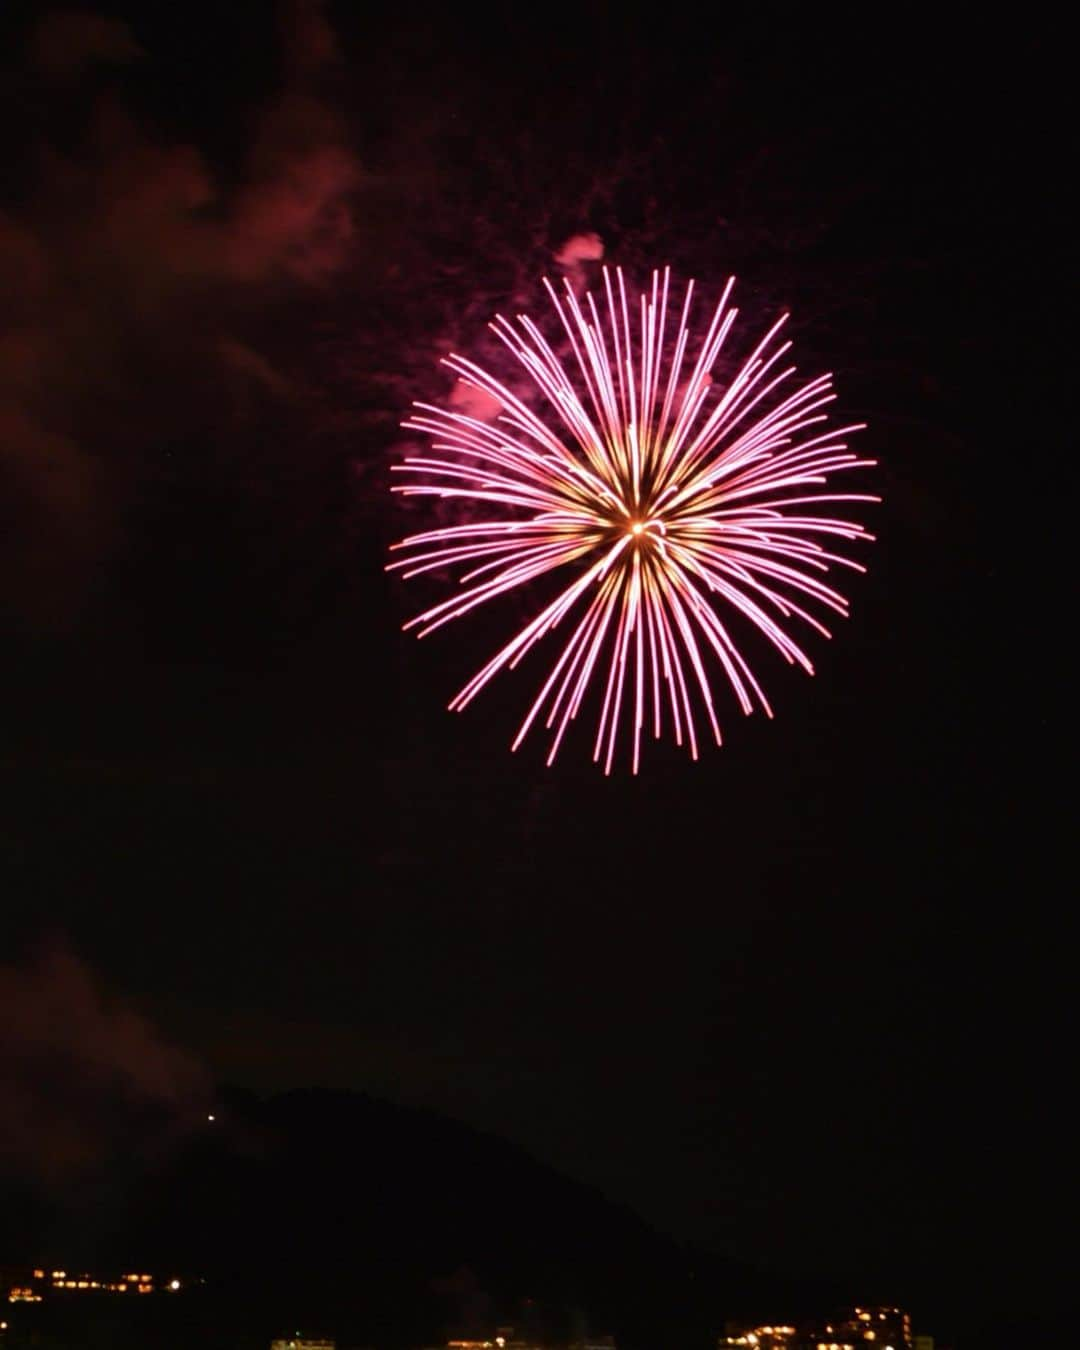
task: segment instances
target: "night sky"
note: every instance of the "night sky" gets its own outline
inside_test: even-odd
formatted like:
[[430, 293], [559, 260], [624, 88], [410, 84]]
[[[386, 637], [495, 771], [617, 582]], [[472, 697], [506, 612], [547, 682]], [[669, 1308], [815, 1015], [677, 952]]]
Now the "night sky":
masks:
[[[655, 10], [637, 19], [615, 4], [533, 10], [488, 23], [440, 8], [188, 3], [12, 8], [0, 15], [0, 602], [4, 680], [0, 988], [7, 1041], [75, 1054], [90, 1085], [119, 1082], [188, 1113], [216, 1081], [259, 1090], [335, 1085], [434, 1109], [515, 1140], [544, 1161], [630, 1205], [661, 1231], [767, 1268], [890, 1288], [953, 1310], [989, 1296], [1021, 1309], [1046, 1280], [1048, 1194], [1055, 1189], [1065, 967], [1051, 845], [1061, 660], [1046, 591], [1068, 449], [1045, 356], [1061, 262], [1055, 257], [1055, 36], [1036, 27], [949, 26], [936, 11]], [[602, 777], [582, 734], [548, 770], [540, 742], [507, 752], [543, 662], [501, 680], [460, 717], [444, 707], [528, 598], [419, 644], [399, 628], [423, 597], [383, 569], [387, 545], [414, 525], [388, 488], [410, 401], [449, 392], [437, 359], [452, 347], [485, 352], [484, 324], [496, 310], [538, 309], [560, 245], [586, 230], [637, 280], [667, 262], [713, 297], [734, 271], [742, 314], [759, 330], [789, 307], [802, 369], [835, 371], [844, 416], [863, 421], [883, 503], [863, 515], [877, 536], [832, 644], [811, 640], [814, 680], [753, 647], [777, 715], [744, 719], [725, 701], [725, 746], [695, 764], [667, 747], [648, 753], [640, 779]], [[23, 1070], [5, 1073], [4, 1157], [54, 1184], [102, 1142]]]

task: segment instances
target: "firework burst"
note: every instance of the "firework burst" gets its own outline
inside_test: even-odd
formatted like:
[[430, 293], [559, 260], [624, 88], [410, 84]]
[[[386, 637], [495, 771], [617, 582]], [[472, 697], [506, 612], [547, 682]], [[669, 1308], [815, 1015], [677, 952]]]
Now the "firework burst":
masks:
[[669, 271], [653, 275], [651, 287], [632, 305], [621, 271], [604, 271], [601, 301], [544, 283], [562, 326], [561, 356], [530, 317], [496, 318], [490, 326], [526, 375], [535, 409], [487, 370], [455, 353], [444, 364], [501, 411], [493, 421], [419, 402], [405, 427], [431, 438], [431, 450], [394, 466], [408, 481], [392, 490], [407, 495], [466, 499], [471, 515], [461, 523], [412, 535], [392, 547], [404, 555], [388, 565], [408, 577], [434, 571], [458, 573], [455, 592], [404, 625], [423, 636], [512, 590], [557, 572], [566, 583], [459, 691], [449, 708], [463, 710], [498, 672], [515, 667], [544, 638], [560, 639], [551, 667], [513, 742], [514, 750], [539, 720], [550, 733], [549, 765], [592, 688], [599, 708], [593, 755], [610, 773], [619, 743], [627, 744], [632, 771], [638, 772], [643, 734], [670, 735], [696, 759], [703, 727], [722, 743], [711, 680], [720, 672], [744, 712], [773, 710], [727, 626], [733, 613], [752, 623], [786, 660], [814, 673], [810, 660], [787, 630], [797, 622], [830, 636], [806, 605], [847, 616], [846, 600], [822, 579], [836, 565], [864, 571], [860, 564], [831, 551], [833, 541], [870, 540], [861, 524], [818, 513], [822, 504], [877, 501], [875, 496], [827, 491], [828, 475], [873, 464], [848, 451], [844, 438], [862, 424], [828, 428], [825, 408], [834, 400], [829, 374], [800, 384], [784, 359], [792, 344], [781, 337], [785, 314], [738, 365], [724, 360], [724, 377], [712, 380], [736, 319], [729, 280], [700, 343], [689, 328], [694, 283], [673, 303]]

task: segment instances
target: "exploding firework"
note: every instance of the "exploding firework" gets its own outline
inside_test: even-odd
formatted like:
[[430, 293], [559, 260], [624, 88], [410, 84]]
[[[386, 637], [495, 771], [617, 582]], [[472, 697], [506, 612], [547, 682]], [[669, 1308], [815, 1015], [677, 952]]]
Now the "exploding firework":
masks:
[[405, 427], [431, 438], [431, 452], [394, 466], [409, 481], [392, 489], [405, 495], [465, 499], [471, 510], [459, 523], [412, 535], [392, 547], [406, 555], [388, 565], [409, 577], [432, 571], [459, 573], [454, 593], [404, 625], [424, 636], [477, 608], [553, 572], [566, 583], [460, 690], [449, 708], [463, 710], [498, 672], [513, 668], [545, 637], [561, 638], [552, 665], [513, 742], [514, 750], [539, 719], [551, 734], [549, 765], [592, 688], [598, 719], [592, 756], [610, 773], [618, 744], [626, 744], [633, 773], [639, 770], [642, 733], [670, 734], [697, 759], [700, 731], [706, 722], [717, 745], [722, 742], [711, 682], [720, 671], [744, 713], [773, 710], [727, 626], [733, 614], [751, 622], [789, 663], [814, 673], [810, 660], [787, 630], [796, 620], [829, 637], [807, 604], [847, 616], [846, 600], [821, 579], [833, 566], [866, 569], [826, 547], [830, 540], [870, 540], [861, 524], [816, 513], [822, 503], [879, 501], [865, 494], [824, 492], [830, 474], [874, 464], [848, 451], [844, 438], [863, 424], [828, 429], [826, 407], [835, 399], [829, 374], [791, 387], [795, 367], [781, 364], [792, 344], [780, 337], [786, 314], [772, 326], [741, 364], [726, 361], [713, 382], [736, 318], [729, 279], [701, 341], [691, 338], [692, 281], [677, 306], [666, 269], [632, 305], [621, 272], [604, 269], [601, 301], [544, 283], [562, 326], [561, 355], [530, 317], [496, 318], [490, 327], [520, 365], [530, 393], [521, 397], [486, 369], [455, 353], [444, 361], [478, 402], [499, 410], [493, 420], [419, 402]]

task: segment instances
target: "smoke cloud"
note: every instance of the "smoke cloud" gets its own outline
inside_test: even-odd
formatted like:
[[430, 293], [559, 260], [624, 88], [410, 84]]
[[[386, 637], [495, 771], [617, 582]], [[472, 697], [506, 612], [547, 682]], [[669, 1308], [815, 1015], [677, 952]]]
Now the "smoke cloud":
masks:
[[273, 304], [326, 283], [346, 265], [356, 244], [353, 206], [361, 172], [325, 90], [336, 61], [335, 39], [318, 5], [297, 0], [280, 14], [282, 86], [259, 107], [232, 112], [248, 131], [237, 163], [225, 168], [198, 145], [176, 142], [133, 109], [122, 76], [132, 70], [152, 71], [154, 53], [145, 53], [122, 22], [87, 13], [47, 13], [27, 35], [11, 69], [0, 72], [0, 92], [17, 91], [20, 114], [20, 184], [0, 209], [0, 511], [0, 599], [8, 613], [38, 628], [67, 624], [95, 584], [138, 499], [140, 470], [162, 453], [162, 431], [200, 416], [205, 424], [243, 415], [251, 400], [288, 398], [292, 386], [251, 332]]
[[605, 253], [603, 241], [596, 232], [571, 235], [554, 254], [554, 261], [563, 271], [576, 293], [580, 294], [588, 287], [588, 275], [589, 265], [601, 262]]
[[[209, 1089], [202, 1067], [185, 1052], [164, 1042], [146, 1018], [106, 995], [85, 965], [70, 950], [53, 947], [23, 967], [0, 967], [0, 1165], [5, 1171], [52, 1185], [78, 1178], [103, 1161], [120, 1146], [130, 1149], [132, 1136], [139, 1139], [141, 1149], [160, 1137], [178, 1117], [193, 1119]], [[137, 1119], [143, 1128], [133, 1134], [132, 1125]]]

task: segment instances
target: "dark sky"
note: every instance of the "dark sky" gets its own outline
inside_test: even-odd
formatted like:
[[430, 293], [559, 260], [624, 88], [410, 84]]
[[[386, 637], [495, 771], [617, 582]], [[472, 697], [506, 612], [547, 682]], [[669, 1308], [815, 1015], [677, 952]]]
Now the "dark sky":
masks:
[[[325, 1083], [424, 1104], [500, 1133], [632, 1206], [665, 1231], [777, 1269], [979, 1293], [993, 1268], [1002, 1299], [1035, 1291], [1052, 1148], [1063, 983], [1049, 797], [1059, 712], [1046, 592], [1064, 440], [1044, 359], [1057, 276], [1053, 34], [882, 11], [629, 16], [620, 5], [542, 10], [485, 24], [421, 8], [197, 3], [5, 10], [1, 25], [0, 601], [3, 605], [5, 996], [9, 1029], [58, 1006], [85, 1028], [76, 1051], [183, 1105], [198, 1074], [266, 1090]], [[698, 762], [658, 752], [638, 780], [602, 778], [578, 743], [547, 771], [539, 748], [506, 752], [532, 677], [506, 679], [458, 718], [443, 707], [502, 629], [486, 617], [423, 645], [398, 631], [415, 598], [382, 570], [386, 545], [408, 528], [387, 489], [409, 401], [446, 394], [436, 360], [452, 345], [478, 344], [495, 309], [535, 306], [560, 244], [587, 229], [636, 277], [666, 262], [713, 293], [735, 271], [744, 313], [761, 325], [789, 306], [805, 368], [834, 369], [846, 414], [870, 423], [862, 446], [881, 460], [869, 576], [849, 584], [853, 612], [807, 678], [760, 653], [777, 718], [726, 716], [727, 745]]]

